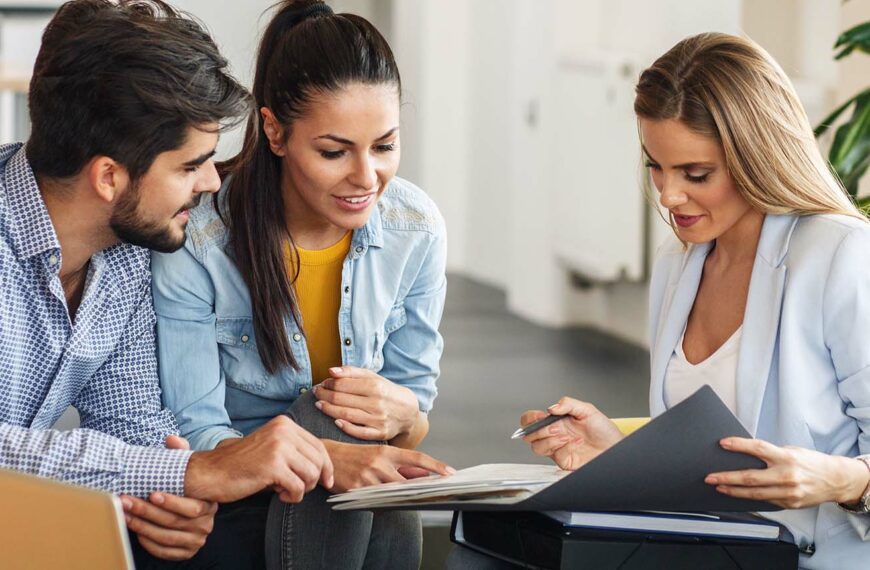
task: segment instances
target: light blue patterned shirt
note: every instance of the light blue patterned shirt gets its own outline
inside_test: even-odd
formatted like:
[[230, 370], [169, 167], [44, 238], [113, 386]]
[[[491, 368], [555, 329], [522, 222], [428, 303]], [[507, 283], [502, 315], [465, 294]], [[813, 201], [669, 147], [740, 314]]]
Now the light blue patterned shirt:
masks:
[[[59, 242], [21, 144], [0, 146], [0, 467], [7, 468], [118, 493], [144, 496], [156, 490], [183, 495], [183, 480], [190, 452], [163, 448], [164, 437], [178, 431], [173, 415], [162, 407], [158, 381], [155, 348], [155, 318], [151, 301], [149, 251], [124, 243], [94, 254], [90, 263], [84, 293], [74, 321], [70, 319], [59, 274], [62, 254]], [[82, 428], [64, 432], [49, 429], [70, 404], [80, 412]]]

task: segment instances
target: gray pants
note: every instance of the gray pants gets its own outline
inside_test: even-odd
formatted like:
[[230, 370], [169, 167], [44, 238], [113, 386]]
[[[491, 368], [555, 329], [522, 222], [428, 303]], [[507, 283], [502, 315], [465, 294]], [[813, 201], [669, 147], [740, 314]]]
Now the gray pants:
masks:
[[[422, 530], [419, 514], [414, 511], [371, 512], [367, 511], [333, 511], [326, 501], [330, 494], [322, 488], [318, 487], [306, 494], [301, 503], [294, 505], [281, 502], [276, 495], [271, 499], [266, 529], [266, 557], [268, 570], [351, 569], [416, 569], [420, 566], [422, 547]], [[316, 436], [346, 443], [376, 445], [383, 442], [359, 440], [342, 432], [331, 417], [325, 415], [315, 407], [313, 394], [309, 392], [300, 396], [288, 410], [288, 415], [298, 424]]]

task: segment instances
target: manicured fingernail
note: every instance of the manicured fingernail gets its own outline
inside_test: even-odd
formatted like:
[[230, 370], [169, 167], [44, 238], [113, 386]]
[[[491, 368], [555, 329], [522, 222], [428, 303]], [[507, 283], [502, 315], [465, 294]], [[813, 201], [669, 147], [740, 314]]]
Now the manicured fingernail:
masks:
[[455, 474], [458, 471], [450, 466], [447, 466], [446, 469], [447, 473], [451, 475]]
[[340, 367], [333, 367], [329, 369], [331, 374], [341, 374], [342, 372], [342, 368]]
[[713, 485], [717, 485], [718, 483], [718, 478], [717, 478], [713, 476], [709, 476], [705, 478], [705, 483]]
[[126, 512], [132, 508], [132, 501], [127, 498], [122, 498], [121, 500], [123, 508]]
[[164, 503], [165, 501], [165, 497], [160, 493], [153, 493], [151, 496], [151, 501], [156, 504], [160, 505]]
[[556, 404], [551, 405], [546, 409], [551, 410], [552, 410], [558, 406], [559, 405], [558, 403]]
[[335, 424], [337, 427], [341, 428], [343, 427], [343, 423], [342, 420], [335, 420]]
[[315, 407], [320, 410], [322, 410], [323, 406], [323, 402], [318, 400], [315, 404]]
[[722, 447], [727, 449], [732, 447], [732, 440], [728, 439], [722, 439], [720, 443]]

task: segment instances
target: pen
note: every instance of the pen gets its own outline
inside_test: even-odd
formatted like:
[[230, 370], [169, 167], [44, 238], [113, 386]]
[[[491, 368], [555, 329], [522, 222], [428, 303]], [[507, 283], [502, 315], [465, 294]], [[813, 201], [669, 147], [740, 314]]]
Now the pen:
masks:
[[541, 419], [518, 429], [512, 434], [511, 439], [515, 439], [520, 438], [535, 432], [553, 423], [569, 416], [565, 415], [555, 415], [549, 414]]

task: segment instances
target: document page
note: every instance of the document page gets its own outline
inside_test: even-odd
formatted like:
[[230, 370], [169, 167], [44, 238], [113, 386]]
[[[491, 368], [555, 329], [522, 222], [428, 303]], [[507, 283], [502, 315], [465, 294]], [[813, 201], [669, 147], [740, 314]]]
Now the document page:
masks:
[[554, 483], [569, 473], [553, 465], [519, 464], [485, 464], [459, 471], [455, 474], [447, 476], [432, 476], [360, 488], [330, 497], [328, 501], [332, 503], [345, 503], [335, 506], [336, 510], [365, 508], [370, 506], [407, 505], [449, 500], [454, 501], [473, 500], [496, 504], [518, 502]]

